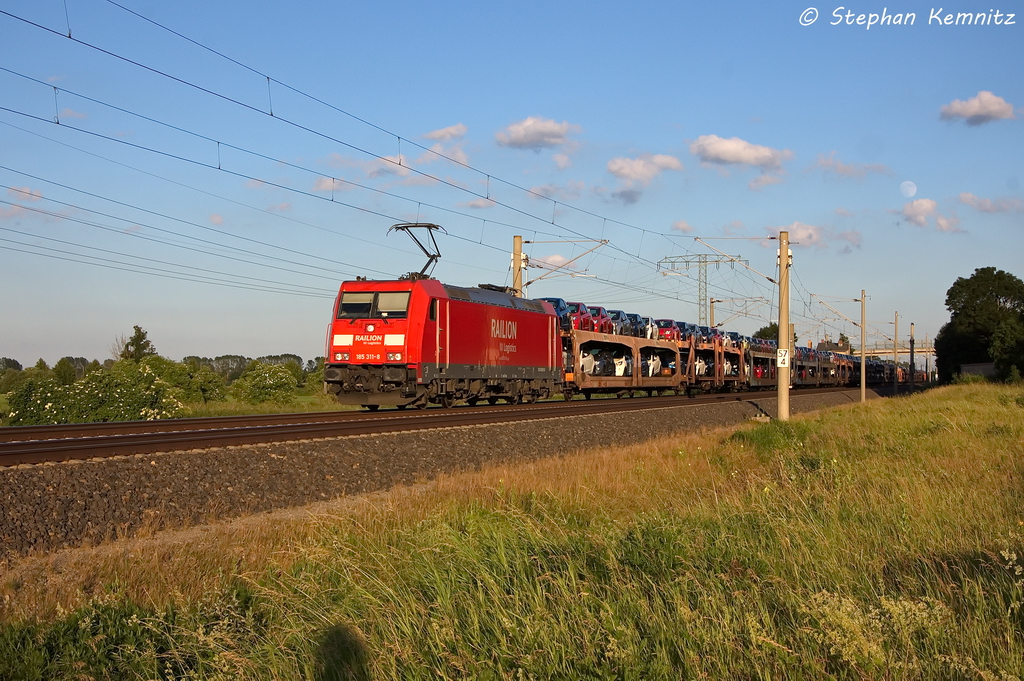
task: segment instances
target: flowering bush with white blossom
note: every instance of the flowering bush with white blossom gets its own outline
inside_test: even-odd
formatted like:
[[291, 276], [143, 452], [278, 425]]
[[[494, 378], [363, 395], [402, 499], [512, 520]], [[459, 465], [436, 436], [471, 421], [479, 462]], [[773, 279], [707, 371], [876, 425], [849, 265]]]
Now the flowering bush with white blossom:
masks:
[[128, 360], [122, 360], [114, 364], [110, 369], [92, 372], [79, 381], [63, 387], [54, 379], [29, 380], [10, 396], [10, 425], [31, 425], [165, 419], [184, 416], [185, 408], [179, 398], [179, 392], [158, 376], [150, 367]]
[[287, 403], [293, 399], [297, 383], [296, 379], [293, 375], [285, 366], [253, 361], [248, 366], [242, 376], [233, 383], [231, 387], [235, 397], [241, 401], [251, 404], [257, 404], [266, 402]]

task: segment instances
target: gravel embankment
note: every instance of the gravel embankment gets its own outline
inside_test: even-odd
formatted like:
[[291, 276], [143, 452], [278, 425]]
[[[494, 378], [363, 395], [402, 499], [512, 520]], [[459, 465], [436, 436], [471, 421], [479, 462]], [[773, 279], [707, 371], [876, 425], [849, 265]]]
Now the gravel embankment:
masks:
[[[0, 469], [0, 561], [37, 551], [90, 544], [106, 538], [131, 535], [140, 528], [175, 526], [294, 506], [431, 479], [440, 473], [477, 469], [488, 463], [524, 461], [602, 446], [635, 444], [663, 435], [736, 424], [764, 412], [775, 416], [775, 399], [744, 396], [738, 401], [714, 405], [675, 407], [598, 416], [567, 417], [537, 421], [224, 448]], [[858, 390], [816, 395], [792, 394], [790, 410], [794, 413], [856, 402]]]

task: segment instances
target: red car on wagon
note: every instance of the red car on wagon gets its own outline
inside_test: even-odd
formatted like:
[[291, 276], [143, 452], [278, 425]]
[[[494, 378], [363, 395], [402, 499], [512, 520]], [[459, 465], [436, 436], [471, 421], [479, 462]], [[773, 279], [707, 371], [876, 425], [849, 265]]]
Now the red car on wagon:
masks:
[[595, 331], [595, 326], [594, 319], [586, 305], [578, 302], [568, 302], [567, 304], [571, 312], [573, 325], [573, 328], [582, 331]]
[[614, 333], [615, 328], [615, 324], [608, 314], [605, 308], [600, 306], [588, 306], [588, 309], [594, 320], [594, 330], [599, 333], [603, 333], [610, 334]]
[[675, 321], [671, 319], [659, 319], [655, 321], [658, 331], [658, 338], [662, 340], [668, 340], [679, 341], [683, 338], [681, 332]]

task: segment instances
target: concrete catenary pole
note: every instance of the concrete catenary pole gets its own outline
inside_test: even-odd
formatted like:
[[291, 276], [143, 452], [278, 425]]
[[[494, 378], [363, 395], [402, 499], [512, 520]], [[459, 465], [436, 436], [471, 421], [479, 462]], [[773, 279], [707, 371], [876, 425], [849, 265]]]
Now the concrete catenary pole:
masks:
[[909, 384], [911, 392], [913, 392], [915, 383], [915, 340], [914, 336], [915, 328], [915, 324], [912, 322], [910, 326], [910, 337], [909, 341], [910, 357], [910, 369]]
[[516, 297], [523, 297], [523, 266], [522, 249], [523, 241], [522, 236], [516, 235], [513, 239], [512, 266], [512, 287]]
[[893, 373], [894, 387], [894, 394], [898, 394], [898, 356], [899, 358], [898, 350], [898, 324], [899, 316], [898, 311], [896, 311], [894, 321], [894, 369]]
[[790, 409], [789, 396], [791, 365], [793, 358], [789, 317], [789, 295], [790, 291], [789, 272], [791, 265], [789, 253], [789, 231], [781, 231], [779, 237], [780, 246], [779, 253], [780, 283], [778, 338], [779, 357], [786, 357], [785, 367], [777, 367], [778, 419], [784, 421], [788, 421], [790, 417]]
[[930, 358], [933, 351], [929, 344], [928, 334], [926, 333], [925, 339], [926, 359], [926, 373], [925, 380], [927, 386], [931, 386], [932, 380], [931, 373]]
[[862, 290], [860, 299], [861, 305], [861, 322], [860, 326], [861, 330], [860, 367], [860, 394], [862, 403], [866, 402], [866, 297], [865, 290]]

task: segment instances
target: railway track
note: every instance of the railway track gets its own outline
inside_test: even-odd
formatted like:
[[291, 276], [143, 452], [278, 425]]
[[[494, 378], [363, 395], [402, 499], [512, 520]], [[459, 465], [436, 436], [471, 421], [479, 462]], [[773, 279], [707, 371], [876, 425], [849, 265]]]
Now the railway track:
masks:
[[[534, 404], [403, 411], [360, 412], [350, 411], [166, 420], [158, 421], [11, 427], [0, 429], [0, 466], [18, 465], [230, 446], [477, 425], [708, 404], [775, 396], [773, 391], [754, 393], [733, 393], [704, 395], [688, 398], [678, 396], [637, 399], [609, 399], [541, 402]], [[843, 387], [800, 390], [806, 395], [847, 390]]]

